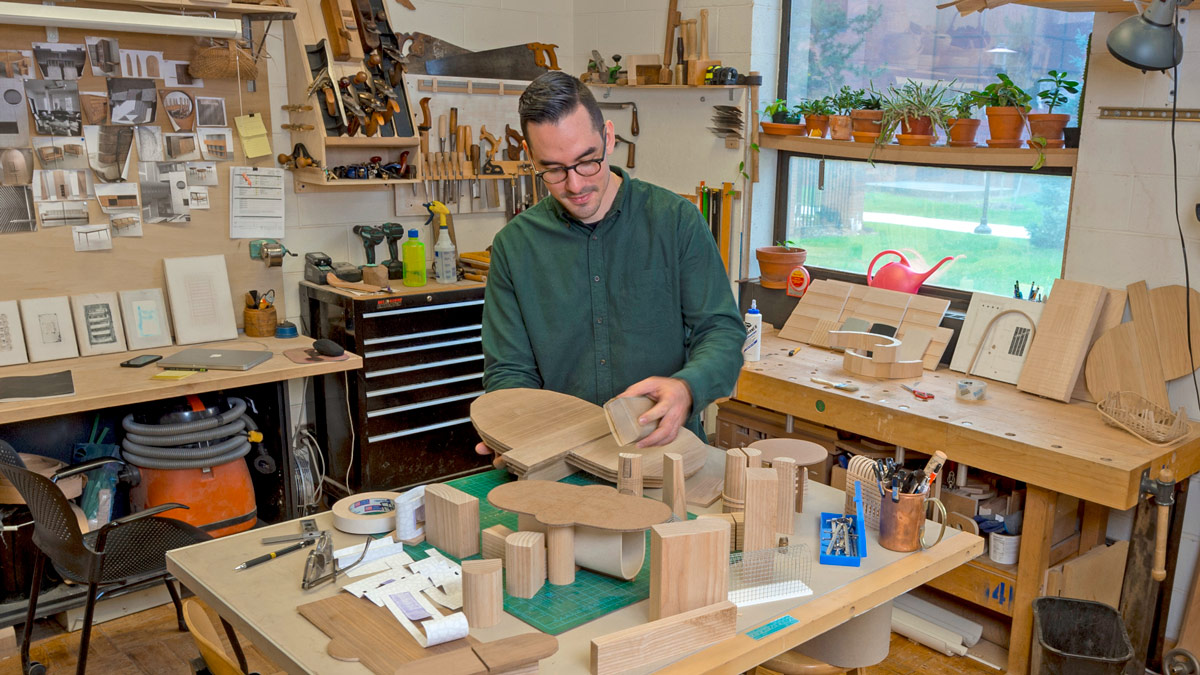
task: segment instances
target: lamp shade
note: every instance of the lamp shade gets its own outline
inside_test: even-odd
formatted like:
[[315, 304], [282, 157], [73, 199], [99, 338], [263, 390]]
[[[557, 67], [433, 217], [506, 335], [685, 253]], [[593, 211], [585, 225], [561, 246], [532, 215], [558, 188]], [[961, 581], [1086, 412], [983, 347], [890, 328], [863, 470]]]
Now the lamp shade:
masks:
[[1111, 54], [1123, 63], [1144, 70], [1167, 70], [1179, 64], [1183, 56], [1182, 38], [1174, 24], [1175, 0], [1154, 0], [1143, 14], [1126, 19], [1112, 29], [1107, 38], [1107, 46]]

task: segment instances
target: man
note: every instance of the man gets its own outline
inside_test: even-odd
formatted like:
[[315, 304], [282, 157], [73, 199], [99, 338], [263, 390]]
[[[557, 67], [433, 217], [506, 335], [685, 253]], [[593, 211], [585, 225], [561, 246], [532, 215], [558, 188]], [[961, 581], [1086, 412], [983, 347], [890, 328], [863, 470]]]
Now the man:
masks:
[[533, 81], [520, 98], [520, 121], [537, 172], [552, 197], [518, 215], [497, 234], [493, 243], [483, 316], [484, 384], [488, 391], [513, 387], [542, 388], [569, 394], [601, 405], [614, 396], [647, 396], [657, 402], [638, 423], [657, 421], [657, 429], [638, 444], [642, 448], [671, 443], [684, 423], [703, 440], [699, 414], [710, 402], [731, 392], [742, 363], [741, 348], [745, 335], [714, 240], [694, 204], [664, 189], [629, 177], [625, 171], [608, 163], [615, 146], [613, 124], [605, 121], [590, 91], [576, 78], [554, 70]]

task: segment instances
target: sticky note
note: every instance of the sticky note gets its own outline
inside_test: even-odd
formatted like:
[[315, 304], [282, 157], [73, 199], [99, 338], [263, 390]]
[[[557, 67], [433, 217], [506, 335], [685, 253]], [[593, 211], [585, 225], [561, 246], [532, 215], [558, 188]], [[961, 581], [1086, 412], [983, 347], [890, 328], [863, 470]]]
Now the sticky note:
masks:
[[263, 123], [263, 119], [260, 115], [252, 114], [235, 117], [234, 122], [241, 140], [244, 153], [247, 158], [253, 158], [271, 154], [272, 152], [266, 128]]
[[180, 380], [195, 374], [198, 371], [190, 370], [176, 370], [166, 369], [154, 375], [149, 379], [162, 380]]

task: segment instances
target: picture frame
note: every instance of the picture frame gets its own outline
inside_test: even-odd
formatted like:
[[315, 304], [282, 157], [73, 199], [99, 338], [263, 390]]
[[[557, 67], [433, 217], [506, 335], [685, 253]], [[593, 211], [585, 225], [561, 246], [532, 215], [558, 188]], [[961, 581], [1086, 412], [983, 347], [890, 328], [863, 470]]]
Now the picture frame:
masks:
[[116, 292], [104, 292], [71, 296], [70, 301], [73, 319], [77, 328], [76, 333], [80, 354], [86, 356], [127, 351], [125, 335]]
[[162, 288], [137, 289], [119, 292], [119, 296], [127, 343], [130, 350], [137, 350], [173, 345], [171, 325]]
[[14, 299], [9, 301], [0, 301], [0, 366], [28, 363], [28, 358], [18, 304]]
[[169, 303], [177, 344], [191, 344], [205, 342], [236, 339], [238, 334], [233, 302], [225, 259], [222, 255], [176, 258], [164, 258], [163, 262]]
[[44, 297], [18, 300], [24, 337], [30, 362], [39, 362], [79, 357], [78, 347], [68, 296]]

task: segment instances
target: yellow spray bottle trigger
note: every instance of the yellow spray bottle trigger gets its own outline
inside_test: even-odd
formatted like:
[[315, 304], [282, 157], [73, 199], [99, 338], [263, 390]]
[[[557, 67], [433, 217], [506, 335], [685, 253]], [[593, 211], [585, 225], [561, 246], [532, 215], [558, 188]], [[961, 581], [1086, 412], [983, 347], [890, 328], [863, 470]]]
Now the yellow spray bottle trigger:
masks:
[[248, 440], [252, 443], [258, 443], [263, 441], [264, 437], [263, 432], [252, 430], [247, 432]]

